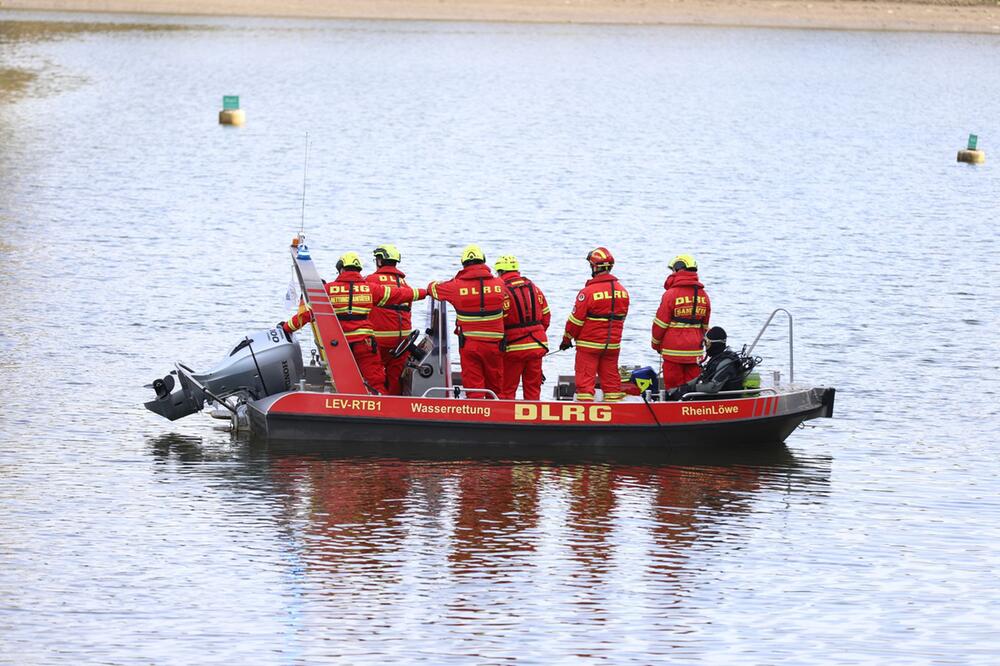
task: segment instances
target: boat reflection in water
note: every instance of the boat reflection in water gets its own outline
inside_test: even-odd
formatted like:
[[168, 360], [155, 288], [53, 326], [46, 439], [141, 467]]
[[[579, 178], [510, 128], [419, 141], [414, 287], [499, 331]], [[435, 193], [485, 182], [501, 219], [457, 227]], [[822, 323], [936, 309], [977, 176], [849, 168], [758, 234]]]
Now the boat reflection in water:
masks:
[[[404, 457], [348, 455], [326, 445], [314, 451], [243, 442], [213, 449], [197, 440], [171, 436], [152, 440], [154, 457], [170, 469], [177, 465], [231, 478], [235, 489], [253, 489], [252, 496], [237, 500], [236, 520], [246, 520], [248, 512], [270, 511], [275, 522], [291, 529], [287, 547], [297, 552], [309, 574], [336, 573], [338, 588], [346, 584], [342, 576], [357, 575], [364, 585], [399, 582], [415, 569], [434, 579], [444, 575], [484, 575], [493, 582], [539, 584], [539, 576], [571, 576], [578, 583], [600, 581], [621, 563], [667, 579], [684, 567], [683, 556], [696, 544], [737, 544], [759, 497], [768, 496], [767, 507], [786, 504], [772, 497], [795, 492], [824, 495], [829, 481], [830, 459], [798, 459], [782, 444], [743, 453], [722, 451], [656, 458], [647, 453], [640, 459], [551, 460], [449, 459], [433, 451], [411, 451]], [[263, 493], [271, 499], [251, 509], [245, 504]], [[345, 452], [362, 449], [355, 444], [343, 446]], [[213, 461], [239, 464], [201, 465]], [[209, 486], [218, 491], [216, 478]]]

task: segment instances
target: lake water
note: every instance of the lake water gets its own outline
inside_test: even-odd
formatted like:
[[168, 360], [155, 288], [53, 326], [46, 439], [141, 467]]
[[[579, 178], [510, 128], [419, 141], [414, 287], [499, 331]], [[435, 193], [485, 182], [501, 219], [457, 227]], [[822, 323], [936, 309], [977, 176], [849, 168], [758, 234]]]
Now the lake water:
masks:
[[[137, 18], [0, 12], [0, 648], [0, 663], [503, 663], [995, 663], [1000, 656], [1000, 465], [998, 461], [1000, 341], [1000, 125], [1000, 39], [990, 36], [711, 28]], [[622, 362], [651, 364], [647, 339], [669, 256], [695, 254], [719, 323], [737, 346], [753, 339], [770, 310], [783, 305], [795, 314], [795, 379], [839, 388], [834, 420], [812, 421], [780, 448], [631, 460], [492, 460], [471, 455], [398, 457], [320, 449], [281, 449], [233, 438], [203, 415], [171, 424], [143, 410], [147, 383], [179, 359], [206, 368], [245, 334], [283, 318], [282, 298], [291, 274], [285, 246], [301, 224], [305, 133], [311, 141], [304, 223], [317, 264], [329, 275], [340, 252], [393, 241], [403, 252], [402, 267], [418, 285], [456, 272], [460, 247], [478, 241], [491, 258], [513, 252], [553, 303], [555, 337], [587, 275], [583, 256], [596, 244], [611, 247], [632, 298]], [[783, 324], [765, 334], [763, 374], [788, 367]], [[238, 129], [216, 125], [224, 94], [240, 94], [248, 125]], [[969, 133], [978, 133], [989, 162], [973, 167], [954, 162]], [[569, 373], [573, 359], [566, 353], [551, 358], [546, 374]]]

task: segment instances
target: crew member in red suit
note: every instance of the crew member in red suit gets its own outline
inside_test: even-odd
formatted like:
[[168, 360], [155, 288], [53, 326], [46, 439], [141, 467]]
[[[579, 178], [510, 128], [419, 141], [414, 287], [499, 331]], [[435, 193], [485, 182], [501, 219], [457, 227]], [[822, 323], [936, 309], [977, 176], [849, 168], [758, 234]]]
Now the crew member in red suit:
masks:
[[505, 332], [503, 380], [503, 392], [499, 397], [514, 400], [519, 382], [522, 386], [524, 400], [539, 400], [542, 381], [542, 359], [548, 351], [547, 329], [551, 319], [550, 309], [543, 293], [533, 282], [519, 273], [519, 263], [515, 256], [505, 255], [496, 260], [494, 267], [504, 284], [503, 319]]
[[629, 305], [629, 293], [611, 272], [615, 260], [607, 248], [597, 247], [586, 256], [591, 268], [592, 277], [578, 294], [573, 310], [568, 319], [560, 349], [565, 350], [572, 346], [572, 339], [576, 340], [575, 378], [576, 388], [576, 401], [594, 401], [595, 376], [600, 377], [604, 401], [618, 401], [624, 398], [618, 366], [618, 361], [623, 328]]
[[[327, 292], [336, 315], [362, 375], [370, 390], [376, 393], [384, 390], [386, 378], [384, 368], [378, 355], [373, 329], [369, 317], [373, 307], [412, 302], [426, 297], [426, 290], [410, 287], [393, 287], [376, 283], [372, 284], [365, 281], [361, 274], [362, 266], [359, 255], [353, 251], [341, 256], [336, 265], [338, 273], [336, 280], [326, 283]], [[293, 332], [312, 321], [312, 310], [301, 309], [281, 326], [287, 334]]]
[[711, 310], [710, 299], [698, 277], [696, 260], [691, 255], [679, 255], [670, 261], [671, 272], [664, 284], [665, 290], [652, 325], [652, 348], [660, 353], [662, 362], [663, 388], [670, 389], [684, 384], [698, 377], [701, 371], [699, 361], [703, 354], [702, 342], [709, 325]]
[[[386, 378], [385, 392], [390, 395], [401, 395], [401, 376], [409, 356], [408, 351], [394, 358], [392, 353], [401, 342], [412, 332], [411, 323], [411, 302], [374, 306], [370, 316], [371, 324]], [[399, 250], [393, 244], [384, 244], [375, 249], [373, 254], [378, 269], [366, 278], [367, 283], [388, 286], [392, 289], [410, 290], [404, 274], [396, 265], [402, 260]]]
[[[463, 267], [452, 280], [431, 282], [426, 289], [432, 298], [450, 303], [456, 312], [456, 332], [459, 337], [462, 383], [466, 389], [485, 388], [491, 390], [499, 397], [503, 391], [503, 362], [501, 346], [504, 336], [503, 309], [504, 289], [502, 281], [494, 276], [486, 264], [485, 253], [476, 245], [469, 245], [462, 251], [461, 258]], [[483, 393], [475, 396], [470, 391], [470, 397], [487, 397]]]

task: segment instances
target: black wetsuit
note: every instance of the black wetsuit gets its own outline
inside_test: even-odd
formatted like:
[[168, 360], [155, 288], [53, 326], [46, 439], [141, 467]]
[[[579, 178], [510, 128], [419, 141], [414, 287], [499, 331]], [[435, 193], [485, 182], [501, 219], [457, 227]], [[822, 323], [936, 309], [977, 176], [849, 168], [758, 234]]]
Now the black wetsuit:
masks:
[[720, 391], [739, 390], [743, 389], [743, 382], [745, 371], [739, 354], [726, 347], [723, 351], [709, 358], [702, 368], [701, 374], [695, 379], [681, 386], [667, 392], [667, 400], [678, 400], [684, 395], [691, 392], [716, 393]]

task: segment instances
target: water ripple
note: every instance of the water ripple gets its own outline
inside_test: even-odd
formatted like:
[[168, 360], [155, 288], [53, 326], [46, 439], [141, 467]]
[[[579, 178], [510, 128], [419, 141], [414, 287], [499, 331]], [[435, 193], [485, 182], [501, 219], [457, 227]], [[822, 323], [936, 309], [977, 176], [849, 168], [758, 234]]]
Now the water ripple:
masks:
[[[7, 663], [471, 663], [814, 663], [991, 663], [998, 650], [995, 575], [1000, 566], [996, 446], [1000, 247], [994, 227], [1000, 184], [992, 163], [969, 169], [951, 162], [966, 136], [999, 118], [995, 39], [981, 36], [640, 27], [97, 18], [81, 26], [19, 17], [0, 26], [2, 67], [36, 75], [0, 106], [0, 338], [0, 509], [0, 662]], [[414, 284], [451, 275], [461, 246], [476, 240], [491, 258], [512, 251], [547, 294], [559, 327], [584, 279], [586, 251], [606, 243], [620, 259], [615, 271], [633, 294], [622, 361], [653, 364], [646, 340], [669, 255], [695, 253], [713, 301], [713, 318], [737, 344], [751, 340], [774, 306], [795, 312], [795, 380], [838, 386], [836, 418], [794, 432], [787, 447], [710, 455], [571, 461], [418, 455], [405, 458], [277, 448], [215, 432], [206, 418], [166, 424], [142, 409], [147, 383], [179, 359], [206, 368], [240, 335], [281, 319], [289, 271], [283, 247], [300, 225], [303, 138], [312, 139], [305, 223], [318, 263], [329, 271], [339, 252], [395, 241]], [[779, 325], [762, 338], [763, 375], [788, 371], [787, 333]], [[214, 124], [220, 94], [241, 93], [249, 125], [233, 132]], [[571, 374], [572, 357], [561, 354], [545, 372]]]

